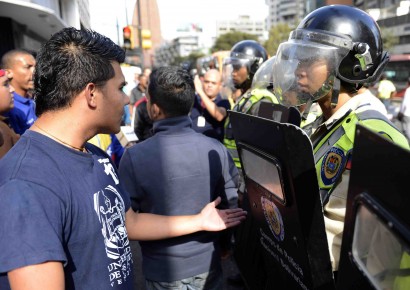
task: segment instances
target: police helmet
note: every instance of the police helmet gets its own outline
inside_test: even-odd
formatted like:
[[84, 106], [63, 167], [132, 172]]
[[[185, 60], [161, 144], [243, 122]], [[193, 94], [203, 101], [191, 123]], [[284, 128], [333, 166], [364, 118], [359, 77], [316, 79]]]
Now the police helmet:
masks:
[[245, 89], [249, 88], [251, 85], [253, 77], [256, 72], [262, 63], [268, 59], [268, 55], [264, 47], [257, 42], [253, 40], [244, 40], [235, 44], [231, 49], [230, 56], [224, 59], [223, 65], [224, 71], [224, 75], [228, 76], [231, 75], [232, 71], [240, 69], [242, 67], [246, 67], [248, 75], [246, 80], [242, 84], [236, 83], [234, 85], [236, 88]]
[[249, 73], [253, 75], [258, 69], [262, 63], [268, 59], [268, 55], [264, 47], [257, 42], [253, 40], [244, 40], [235, 44], [232, 48], [229, 57], [225, 58], [224, 63], [227, 64], [247, 66]]
[[[317, 9], [306, 16], [295, 30], [291, 32], [288, 41], [281, 44], [278, 49], [276, 61], [274, 65], [274, 74], [273, 79], [276, 89], [275, 94], [282, 96], [287, 91], [299, 91], [299, 104], [316, 101], [325, 96], [332, 90], [332, 103], [337, 102], [341, 82], [346, 87], [359, 87], [365, 83], [372, 83], [378, 79], [389, 59], [388, 52], [384, 52], [380, 30], [376, 22], [365, 12], [355, 7], [340, 5], [331, 5]], [[321, 86], [314, 90], [300, 89], [298, 71], [301, 67], [316, 64], [321, 61], [327, 65], [327, 75]], [[314, 69], [306, 69], [308, 73], [314, 73]]]

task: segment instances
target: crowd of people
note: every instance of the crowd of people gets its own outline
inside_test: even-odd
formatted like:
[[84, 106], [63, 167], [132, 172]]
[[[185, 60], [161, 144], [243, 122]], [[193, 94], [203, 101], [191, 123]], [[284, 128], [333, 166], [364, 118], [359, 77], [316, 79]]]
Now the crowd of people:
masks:
[[[221, 262], [224, 250], [230, 250], [235, 239], [230, 228], [239, 225], [247, 213], [241, 208], [246, 187], [229, 115], [233, 111], [258, 116], [261, 104], [266, 103], [297, 107], [304, 119], [301, 126], [305, 130], [312, 142], [332, 267], [336, 279], [338, 268], [352, 153], [356, 124], [362, 124], [408, 150], [410, 134], [410, 82], [397, 117], [403, 124], [403, 132], [389, 120], [386, 108], [396, 92], [396, 87], [381, 73], [390, 56], [383, 49], [380, 31], [376, 22], [361, 10], [347, 6], [335, 5], [319, 8], [304, 18], [286, 42], [281, 43], [275, 56], [270, 56], [258, 41], [244, 40], [233, 45], [229, 57], [224, 60], [225, 77], [218, 69], [211, 68], [200, 78], [177, 66], [146, 68], [136, 79], [136, 85], [128, 97], [124, 92], [125, 81], [120, 65], [125, 59], [125, 52], [109, 39], [93, 31], [65, 28], [51, 37], [36, 55], [18, 48], [3, 55], [0, 66], [0, 211], [0, 289], [24, 289], [24, 285], [35, 285], [34, 289], [133, 289], [133, 258], [130, 251], [130, 240], [141, 240], [143, 272], [147, 289], [224, 289]], [[121, 126], [132, 126], [139, 140], [122, 146], [116, 135]], [[267, 60], [270, 78], [265, 87], [255, 86], [254, 76]], [[231, 87], [233, 104], [220, 93], [226, 84]], [[377, 96], [372, 95], [368, 87], [379, 80]], [[339, 167], [334, 168], [329, 156], [340, 159]], [[346, 25], [352, 30], [346, 33]]]

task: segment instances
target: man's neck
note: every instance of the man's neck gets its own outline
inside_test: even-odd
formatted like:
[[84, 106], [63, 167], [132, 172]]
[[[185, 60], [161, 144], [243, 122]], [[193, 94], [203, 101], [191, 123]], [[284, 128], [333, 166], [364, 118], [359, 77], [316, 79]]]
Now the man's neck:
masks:
[[146, 89], [145, 87], [139, 84], [138, 85], [137, 87], [140, 92], [144, 93]]
[[18, 89], [15, 88], [15, 93], [22, 97], [27, 98], [28, 98], [28, 92], [24, 90]]
[[332, 115], [342, 107], [351, 97], [349, 94], [343, 92], [339, 94], [338, 99], [337, 105], [333, 107], [331, 103], [331, 98], [330, 94], [322, 99], [318, 101], [318, 103], [321, 107], [323, 116], [325, 121], [329, 119]]
[[216, 96], [208, 96], [208, 98], [212, 101], [213, 101], [217, 98], [217, 94]]
[[41, 115], [30, 129], [37, 132], [47, 136], [52, 139], [60, 143], [69, 144], [71, 145], [71, 147], [83, 148], [85, 143], [91, 138], [98, 133], [90, 130], [89, 130], [83, 126], [86, 122], [78, 118], [73, 118], [73, 114], [68, 111], [70, 110], [58, 110], [45, 113]]

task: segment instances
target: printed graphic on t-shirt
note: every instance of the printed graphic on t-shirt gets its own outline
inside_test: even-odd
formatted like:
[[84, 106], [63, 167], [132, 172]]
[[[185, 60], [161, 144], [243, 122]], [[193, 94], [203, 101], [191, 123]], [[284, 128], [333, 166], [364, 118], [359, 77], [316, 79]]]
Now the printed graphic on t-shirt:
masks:
[[107, 175], [111, 175], [112, 178], [116, 185], [120, 184], [119, 183], [119, 180], [114, 168], [112, 164], [108, 158], [100, 158], [102, 159], [98, 159], [98, 161], [99, 163], [104, 165], [104, 171]]
[[108, 266], [109, 279], [112, 286], [124, 283], [131, 274], [132, 260], [132, 255], [125, 225], [125, 215], [124, 202], [120, 194], [115, 187], [108, 185], [105, 189], [101, 190], [94, 194], [94, 208], [98, 216], [102, 227], [101, 231], [104, 238], [106, 253], [108, 258], [113, 260], [111, 261]]

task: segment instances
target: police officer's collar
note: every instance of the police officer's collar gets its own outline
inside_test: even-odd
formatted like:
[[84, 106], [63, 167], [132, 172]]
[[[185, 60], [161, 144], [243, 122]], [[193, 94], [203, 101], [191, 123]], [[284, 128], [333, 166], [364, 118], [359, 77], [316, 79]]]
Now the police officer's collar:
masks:
[[243, 95], [244, 98], [250, 98], [252, 96], [252, 92], [251, 89], [248, 89]]
[[324, 123], [328, 129], [332, 127], [339, 119], [343, 118], [346, 114], [356, 110], [361, 104], [361, 98], [352, 97], [341, 107], [327, 120]]

